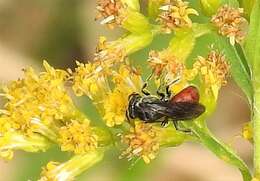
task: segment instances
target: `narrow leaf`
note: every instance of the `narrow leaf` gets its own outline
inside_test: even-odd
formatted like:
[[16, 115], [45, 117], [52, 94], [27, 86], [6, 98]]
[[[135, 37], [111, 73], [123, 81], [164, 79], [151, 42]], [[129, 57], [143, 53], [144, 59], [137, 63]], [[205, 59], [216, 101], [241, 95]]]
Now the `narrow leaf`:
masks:
[[260, 13], [260, 0], [256, 0], [256, 1], [255, 5], [251, 14], [250, 21], [249, 33], [245, 44], [245, 51], [251, 65], [254, 76], [255, 77], [260, 77], [260, 34], [260, 19], [259, 21]]
[[247, 62], [242, 59], [246, 57], [241, 58], [236, 50], [236, 48], [230, 44], [228, 40], [224, 37], [217, 35], [215, 37], [215, 43], [218, 49], [222, 51], [225, 55], [231, 66], [231, 74], [233, 78], [238, 85], [243, 91], [247, 97], [251, 108], [252, 108], [253, 96], [253, 89], [251, 81], [250, 73], [248, 69], [248, 65], [245, 65], [246, 63]]
[[222, 160], [238, 168], [240, 171], [243, 177], [243, 180], [246, 181], [251, 181], [251, 174], [248, 168], [244, 162], [244, 161], [240, 159], [238, 155], [229, 147], [215, 138], [206, 127], [202, 126], [202, 127], [199, 125], [195, 123], [191, 128], [194, 133], [200, 138], [200, 142], [206, 147], [210, 150], [218, 157]]

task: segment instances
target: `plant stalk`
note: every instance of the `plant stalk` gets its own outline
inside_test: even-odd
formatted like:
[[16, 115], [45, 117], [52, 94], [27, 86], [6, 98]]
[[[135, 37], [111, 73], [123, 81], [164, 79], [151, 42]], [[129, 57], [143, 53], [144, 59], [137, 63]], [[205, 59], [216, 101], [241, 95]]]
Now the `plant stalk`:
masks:
[[256, 81], [254, 83], [255, 96], [254, 109], [253, 124], [254, 142], [254, 169], [255, 177], [260, 180], [260, 82]]

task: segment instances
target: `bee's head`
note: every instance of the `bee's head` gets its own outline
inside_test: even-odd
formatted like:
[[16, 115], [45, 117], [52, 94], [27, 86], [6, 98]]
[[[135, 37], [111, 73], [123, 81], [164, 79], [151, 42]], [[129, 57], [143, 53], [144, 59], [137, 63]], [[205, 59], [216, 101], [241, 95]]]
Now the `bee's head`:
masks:
[[139, 94], [135, 92], [134, 92], [128, 96], [128, 101], [131, 102], [129, 101], [137, 99], [142, 96], [139, 95], [141, 94]]

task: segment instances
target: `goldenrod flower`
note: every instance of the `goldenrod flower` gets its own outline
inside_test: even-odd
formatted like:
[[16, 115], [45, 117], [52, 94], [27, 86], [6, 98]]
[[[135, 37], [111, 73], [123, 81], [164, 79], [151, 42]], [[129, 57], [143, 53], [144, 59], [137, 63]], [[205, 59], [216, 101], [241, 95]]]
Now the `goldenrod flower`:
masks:
[[96, 19], [101, 19], [103, 20], [99, 23], [102, 24], [107, 24], [110, 29], [112, 29], [116, 26], [114, 25], [121, 25], [122, 22], [124, 17], [120, 14], [123, 13], [126, 9], [126, 5], [121, 2], [121, 0], [98, 0], [96, 9], [98, 10], [98, 14], [96, 17]]
[[190, 8], [188, 5], [189, 3], [185, 1], [179, 0], [175, 0], [171, 3], [169, 3], [159, 8], [162, 12], [158, 15], [157, 21], [162, 25], [163, 31], [167, 32], [165, 33], [170, 33], [176, 28], [186, 27], [190, 27], [192, 26], [192, 22], [190, 18], [189, 19], [189, 15], [198, 15], [198, 12], [194, 9]]
[[218, 31], [221, 35], [226, 36], [230, 39], [230, 44], [234, 45], [236, 41], [237, 43], [241, 43], [245, 37], [247, 33], [248, 24], [246, 20], [242, 15], [243, 13], [243, 9], [239, 8], [238, 9], [231, 7], [227, 5], [223, 5], [225, 6], [220, 7], [217, 13], [217, 14], [212, 17], [211, 21], [218, 29]]
[[76, 154], [81, 154], [86, 153], [90, 151], [92, 151], [96, 149], [98, 145], [98, 137], [94, 132], [92, 128], [89, 124], [90, 124], [88, 120], [83, 121], [85, 122], [79, 123], [78, 121], [72, 120], [71, 123], [67, 123], [66, 126], [61, 127], [59, 130], [59, 136], [58, 141], [61, 146], [61, 150], [64, 151], [68, 151], [73, 152]]
[[178, 59], [170, 52], [172, 51], [165, 50], [160, 52], [155, 51], [151, 51], [149, 54], [148, 62], [152, 69], [155, 74], [155, 75], [160, 76], [163, 72], [167, 72], [167, 74], [172, 74], [176, 77], [183, 72], [184, 66], [184, 64], [178, 61]]
[[142, 82], [141, 76], [138, 74], [127, 65], [121, 65], [118, 71], [113, 71], [113, 77], [112, 79], [115, 85], [114, 91], [109, 93], [106, 99], [104, 99], [104, 114], [103, 118], [105, 121], [107, 126], [112, 127], [116, 125], [121, 125], [126, 119], [126, 118], [125, 114], [127, 109], [128, 103], [128, 97], [131, 93], [135, 92], [139, 92], [141, 90]]
[[108, 96], [104, 101], [104, 112], [105, 110], [104, 116], [103, 118], [106, 123], [107, 126], [112, 127], [116, 125], [121, 125], [126, 119], [125, 113], [127, 109], [128, 101], [128, 94], [132, 92], [127, 91], [127, 92], [122, 89], [118, 88], [116, 88], [113, 92], [109, 93]]
[[128, 145], [128, 148], [124, 151], [120, 157], [125, 157], [129, 159], [130, 160], [134, 157], [140, 157], [145, 161], [143, 162], [148, 163], [155, 158], [159, 150], [160, 145], [159, 142], [159, 132], [157, 132], [155, 128], [150, 124], [148, 124], [140, 122], [136, 122], [134, 128], [131, 128], [130, 133], [123, 136], [122, 138], [122, 142]]
[[109, 87], [108, 87], [106, 78], [104, 75], [104, 67], [99, 64], [98, 62], [89, 63], [83, 64], [85, 63], [76, 62], [76, 63], [78, 67], [76, 68], [74, 73], [72, 73], [73, 84], [72, 88], [77, 96], [87, 95], [88, 97], [97, 102], [97, 101], [102, 100], [105, 95], [106, 94], [104, 93], [109, 91]]
[[193, 66], [193, 70], [194, 74], [199, 73], [199, 74], [206, 89], [206, 92], [209, 93], [209, 91], [212, 91], [214, 97], [217, 98], [219, 89], [221, 88], [221, 86], [226, 84], [227, 82], [227, 77], [229, 74], [230, 65], [228, 64], [224, 55], [217, 51], [213, 50], [208, 54], [206, 58], [199, 56], [196, 62], [195, 62]]
[[110, 41], [112, 42], [107, 41], [106, 37], [103, 37], [103, 36], [99, 38], [99, 44], [98, 44], [94, 59], [94, 61], [98, 61], [101, 65], [106, 67], [109, 68], [115, 64], [121, 63], [125, 60], [126, 56], [126, 50], [121, 39], [114, 41]]
[[67, 93], [64, 84], [68, 77], [66, 71], [61, 70], [57, 70], [48, 65], [45, 61], [43, 65], [44, 65], [46, 72], [41, 72], [38, 76], [31, 67], [26, 69], [24, 78], [16, 81], [11, 82], [10, 84], [3, 88], [3, 92], [1, 95], [7, 98], [7, 103], [4, 105], [5, 111], [1, 118], [8, 120], [11, 125], [13, 129], [21, 131], [28, 135], [32, 134], [33, 132], [37, 132], [37, 130], [41, 124], [48, 126], [54, 126], [55, 124], [54, 120], [63, 120], [74, 116], [76, 110], [71, 99]]

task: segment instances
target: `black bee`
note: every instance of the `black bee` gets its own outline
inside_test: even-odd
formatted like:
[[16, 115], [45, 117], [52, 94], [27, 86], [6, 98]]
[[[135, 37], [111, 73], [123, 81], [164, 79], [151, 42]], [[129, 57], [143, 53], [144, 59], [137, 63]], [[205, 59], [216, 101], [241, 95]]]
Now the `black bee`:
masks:
[[190, 86], [184, 89], [179, 93], [172, 97], [169, 90], [169, 86], [166, 87], [166, 95], [157, 91], [158, 96], [151, 95], [145, 88], [148, 84], [145, 84], [142, 89], [142, 93], [145, 95], [141, 95], [137, 93], [132, 93], [129, 97], [128, 109], [127, 109], [126, 113], [128, 120], [138, 118], [143, 121], [147, 123], [161, 122], [162, 127], [163, 126], [168, 123], [169, 119], [173, 121], [175, 128], [178, 129], [177, 124], [178, 121], [182, 121], [191, 120], [198, 117], [205, 112], [205, 107], [199, 103], [199, 93], [197, 88], [193, 86]]

